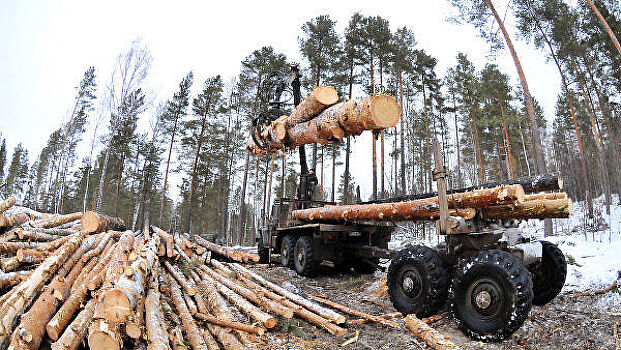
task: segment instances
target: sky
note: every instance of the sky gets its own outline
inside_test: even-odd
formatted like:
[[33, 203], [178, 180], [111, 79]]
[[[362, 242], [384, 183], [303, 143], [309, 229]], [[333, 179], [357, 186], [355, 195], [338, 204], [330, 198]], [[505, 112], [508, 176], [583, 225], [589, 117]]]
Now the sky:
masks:
[[[227, 80], [237, 75], [241, 67], [240, 62], [254, 50], [266, 45], [272, 45], [276, 51], [286, 54], [290, 61], [301, 62], [298, 40], [302, 24], [316, 16], [328, 13], [337, 23], [337, 28], [341, 33], [352, 14], [357, 11], [365, 15], [378, 15], [388, 19], [393, 30], [403, 26], [411, 27], [419, 47], [438, 59], [437, 73], [442, 77], [446, 68], [455, 65], [457, 52], [465, 52], [480, 70], [486, 63], [496, 63], [518, 83], [514, 64], [506, 49], [490, 56], [488, 45], [478, 37], [478, 30], [469, 25], [458, 25], [447, 22], [447, 16], [453, 12], [448, 1], [323, 1], [133, 1], [66, 1], [0, 0], [0, 131], [6, 139], [9, 152], [21, 141], [29, 151], [31, 163], [38, 156], [50, 133], [68, 119], [77, 85], [88, 67], [95, 65], [99, 89], [105, 85], [117, 55], [128, 48], [133, 40], [140, 38], [151, 50], [154, 60], [148, 83], [155, 102], [170, 98], [184, 75], [192, 69], [195, 79], [193, 94], [197, 93], [206, 77], [219, 74]], [[543, 52], [535, 50], [532, 45], [514, 38], [532, 94], [542, 104], [547, 120], [552, 119], [560, 82], [554, 66], [547, 61]], [[365, 198], [370, 192], [370, 133], [365, 133], [354, 141], [352, 170]], [[93, 133], [89, 130], [78, 150], [80, 156], [87, 155]], [[507, 1], [495, 0], [498, 11], [504, 13]], [[515, 38], [515, 27], [508, 22], [508, 28]]]

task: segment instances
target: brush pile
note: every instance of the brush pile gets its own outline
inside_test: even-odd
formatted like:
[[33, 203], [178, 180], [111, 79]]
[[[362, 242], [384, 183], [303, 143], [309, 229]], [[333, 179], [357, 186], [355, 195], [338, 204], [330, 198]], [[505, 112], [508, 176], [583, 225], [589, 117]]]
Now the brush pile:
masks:
[[[357, 318], [395, 328], [401, 325], [379, 316], [369, 315], [320, 298], [298, 295], [273, 283], [240, 264], [259, 260], [256, 254], [235, 250], [212, 243], [198, 236], [172, 235], [157, 227], [146, 225], [143, 230], [135, 232], [126, 229], [123, 220], [92, 212], [53, 216], [34, 212], [25, 208], [15, 208], [5, 211], [15, 203], [12, 198], [0, 203], [1, 217], [13, 223], [0, 230], [0, 291], [0, 349], [78, 349], [84, 344], [93, 349], [149, 348], [154, 349], [219, 349], [272, 348], [269, 330], [276, 330], [277, 323], [296, 318], [315, 325], [336, 336], [347, 335], [346, 318], [341, 312], [353, 315]], [[25, 221], [8, 219], [23, 212]]]

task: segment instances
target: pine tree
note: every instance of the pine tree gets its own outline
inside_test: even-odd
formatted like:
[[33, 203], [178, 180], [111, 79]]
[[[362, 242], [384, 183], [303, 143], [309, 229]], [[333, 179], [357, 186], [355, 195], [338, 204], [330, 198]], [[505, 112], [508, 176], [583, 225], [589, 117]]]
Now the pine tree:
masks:
[[193, 73], [191, 72], [184, 77], [179, 86], [179, 91], [174, 94], [173, 99], [168, 102], [166, 110], [161, 116], [161, 123], [166, 135], [170, 136], [169, 148], [164, 175], [164, 180], [160, 204], [159, 219], [159, 224], [162, 225], [162, 220], [164, 212], [164, 206], [166, 197], [168, 177], [171, 157], [180, 120], [182, 118], [186, 115], [189, 102], [190, 87], [191, 87], [193, 79]]
[[2, 142], [0, 146], [0, 184], [2, 184], [5, 175], [4, 170], [6, 166], [7, 155], [6, 146], [6, 140], [2, 138]]
[[12, 195], [14, 195], [18, 198], [22, 198], [25, 190], [26, 190], [25, 186], [28, 181], [28, 151], [24, 148], [20, 142], [13, 150], [12, 158], [8, 168], [5, 180], [5, 186], [3, 190], [5, 197]]

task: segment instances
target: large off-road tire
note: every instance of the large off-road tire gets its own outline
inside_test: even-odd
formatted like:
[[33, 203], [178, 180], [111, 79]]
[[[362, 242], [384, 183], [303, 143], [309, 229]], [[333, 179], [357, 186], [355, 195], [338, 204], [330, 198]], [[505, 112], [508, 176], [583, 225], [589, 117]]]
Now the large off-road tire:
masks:
[[403, 314], [414, 314], [418, 317], [426, 317], [435, 313], [446, 301], [448, 284], [447, 273], [437, 252], [428, 247], [420, 246], [414, 246], [401, 250], [392, 260], [388, 270], [387, 279], [387, 286], [389, 295], [394, 307]]
[[257, 249], [259, 257], [259, 263], [260, 263], [264, 264], [269, 262], [269, 258], [268, 256], [269, 252], [269, 248], [266, 248], [263, 243], [262, 238], [259, 238], [259, 241], [257, 245]]
[[369, 274], [373, 274], [377, 270], [377, 266], [379, 263], [379, 258], [373, 258], [367, 259], [357, 258], [352, 261], [352, 265], [355, 272], [362, 275]]
[[567, 271], [567, 263], [564, 255], [557, 245], [547, 241], [539, 241], [542, 245], [542, 258], [540, 262], [528, 266], [530, 271], [533, 284], [533, 291], [534, 295], [532, 304], [536, 305], [544, 305], [553, 300], [561, 291], [565, 282]]
[[290, 235], [286, 235], [282, 240], [280, 250], [281, 264], [286, 267], [293, 268], [294, 266], [294, 252], [296, 241], [294, 236]]
[[317, 275], [319, 269], [320, 261], [316, 260], [312, 245], [312, 236], [302, 236], [298, 238], [295, 246], [294, 257], [294, 263], [295, 269], [298, 274], [302, 276], [309, 277], [313, 277]]
[[507, 252], [498, 250], [481, 251], [473, 258], [461, 262], [455, 272], [450, 291], [451, 307], [453, 315], [461, 329], [472, 339], [484, 341], [498, 341], [511, 336], [523, 323], [527, 317], [532, 306], [532, 284], [529, 272], [519, 258]]

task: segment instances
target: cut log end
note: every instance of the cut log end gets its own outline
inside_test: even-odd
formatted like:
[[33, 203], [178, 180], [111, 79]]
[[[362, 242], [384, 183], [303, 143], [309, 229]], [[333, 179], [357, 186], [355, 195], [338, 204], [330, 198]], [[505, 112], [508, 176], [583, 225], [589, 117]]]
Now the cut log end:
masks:
[[111, 336], [101, 331], [94, 331], [89, 334], [88, 339], [89, 348], [95, 350], [99, 349], [104, 350], [120, 350], [120, 346], [118, 341]]
[[89, 233], [96, 232], [99, 230], [99, 224], [100, 226], [99, 218], [95, 212], [90, 211], [83, 214], [81, 220], [82, 229], [87, 232]]
[[394, 126], [398, 123], [401, 111], [395, 98], [388, 95], [378, 95], [373, 98], [370, 105], [370, 109], [372, 117], [376, 125], [380, 129], [382, 129]]
[[106, 293], [103, 299], [103, 304], [107, 319], [113, 322], [123, 322], [131, 313], [131, 305], [129, 300], [125, 294], [121, 291], [117, 289], [113, 289]]
[[321, 86], [314, 89], [314, 95], [317, 100], [322, 104], [327, 106], [335, 104], [338, 100], [338, 93], [334, 87], [330, 86]]

